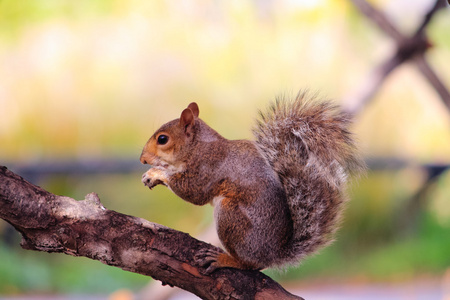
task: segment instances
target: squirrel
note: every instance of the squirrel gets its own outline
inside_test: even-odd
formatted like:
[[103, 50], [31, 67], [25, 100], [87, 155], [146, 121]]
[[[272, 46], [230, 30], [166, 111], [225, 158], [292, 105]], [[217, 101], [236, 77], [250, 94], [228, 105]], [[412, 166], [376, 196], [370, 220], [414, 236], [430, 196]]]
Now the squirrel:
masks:
[[277, 98], [265, 113], [261, 113], [253, 132], [255, 140], [229, 140], [223, 137], [199, 118], [199, 106], [194, 102], [183, 110], [180, 117], [161, 126], [150, 138], [143, 148], [139, 161], [152, 167], [143, 174], [142, 181], [150, 189], [160, 184], [165, 185], [182, 199], [196, 205], [213, 204], [215, 221], [219, 239], [226, 250], [206, 250], [195, 256], [199, 265], [206, 268], [206, 274], [218, 268], [227, 267], [250, 270], [256, 270], [293, 264], [330, 243], [337, 228], [343, 206], [346, 201], [345, 186], [348, 176], [364, 169], [364, 164], [360, 158], [350, 129], [351, 117], [329, 101], [317, 101], [306, 92], [300, 92], [294, 99]]

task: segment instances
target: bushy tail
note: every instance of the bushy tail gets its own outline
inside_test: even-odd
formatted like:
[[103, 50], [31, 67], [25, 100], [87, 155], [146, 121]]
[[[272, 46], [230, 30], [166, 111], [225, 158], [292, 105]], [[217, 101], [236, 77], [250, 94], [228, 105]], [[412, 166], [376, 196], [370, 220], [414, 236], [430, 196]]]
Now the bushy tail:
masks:
[[280, 178], [286, 192], [294, 226], [294, 233], [292, 243], [286, 251], [286, 259], [293, 263], [331, 242], [333, 233], [337, 228], [343, 204], [346, 200], [345, 191], [345, 184], [349, 174], [363, 170], [364, 165], [357, 155], [355, 144], [352, 135], [349, 131], [350, 120], [349, 116], [339, 110], [337, 106], [325, 101], [317, 101], [305, 92], [300, 92], [295, 99], [277, 99], [266, 113], [261, 113], [256, 127], [253, 131], [258, 146]]

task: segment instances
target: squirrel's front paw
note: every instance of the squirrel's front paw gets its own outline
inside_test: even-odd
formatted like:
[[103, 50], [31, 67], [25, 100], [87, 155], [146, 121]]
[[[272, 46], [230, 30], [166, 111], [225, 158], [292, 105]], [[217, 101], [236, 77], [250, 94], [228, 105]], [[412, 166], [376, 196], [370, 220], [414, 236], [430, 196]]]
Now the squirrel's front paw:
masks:
[[145, 186], [149, 187], [151, 189], [157, 185], [161, 184], [166, 185], [167, 185], [167, 178], [166, 173], [164, 169], [156, 168], [152, 168], [145, 172], [142, 176], [142, 182], [143, 182]]

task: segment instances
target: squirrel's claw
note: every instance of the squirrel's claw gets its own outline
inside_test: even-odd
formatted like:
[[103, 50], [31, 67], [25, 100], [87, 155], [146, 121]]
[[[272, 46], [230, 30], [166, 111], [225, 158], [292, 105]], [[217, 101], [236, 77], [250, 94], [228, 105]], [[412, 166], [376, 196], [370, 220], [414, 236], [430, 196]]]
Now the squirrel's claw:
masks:
[[147, 175], [147, 173], [144, 173], [142, 177], [142, 181], [146, 187], [147, 186], [150, 190], [151, 189], [157, 185], [162, 183], [162, 181], [160, 180], [155, 180]]
[[215, 270], [220, 267], [218, 260], [219, 255], [223, 254], [223, 252], [219, 249], [212, 249], [208, 248], [208, 249], [205, 248], [198, 251], [194, 258], [197, 264], [203, 268], [207, 269], [202, 272], [206, 275], [210, 274]]
[[158, 168], [152, 168], [145, 172], [142, 176], [142, 180], [141, 180], [144, 184], [146, 186], [150, 189], [160, 184], [167, 185], [166, 182], [167, 181], [165, 171]]

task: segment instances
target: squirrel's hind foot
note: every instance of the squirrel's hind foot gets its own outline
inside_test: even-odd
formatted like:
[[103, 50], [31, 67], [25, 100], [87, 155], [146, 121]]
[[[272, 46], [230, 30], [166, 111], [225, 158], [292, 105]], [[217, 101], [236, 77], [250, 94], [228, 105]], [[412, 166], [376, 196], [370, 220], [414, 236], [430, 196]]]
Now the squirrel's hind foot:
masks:
[[206, 275], [210, 274], [215, 270], [220, 267], [221, 267], [218, 261], [220, 256], [220, 255], [224, 254], [226, 255], [221, 249], [217, 248], [213, 249], [209, 248], [203, 248], [198, 251], [194, 258], [198, 265], [202, 267], [203, 268], [207, 268], [202, 272]]
[[219, 248], [213, 249], [209, 248], [207, 249], [202, 249], [198, 251], [195, 257], [195, 261], [202, 267], [207, 269], [203, 273], [206, 275], [210, 274], [218, 268], [229, 267], [244, 270], [261, 270], [261, 268], [255, 267], [245, 263], [230, 255], [224, 252]]

